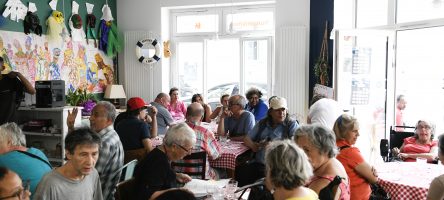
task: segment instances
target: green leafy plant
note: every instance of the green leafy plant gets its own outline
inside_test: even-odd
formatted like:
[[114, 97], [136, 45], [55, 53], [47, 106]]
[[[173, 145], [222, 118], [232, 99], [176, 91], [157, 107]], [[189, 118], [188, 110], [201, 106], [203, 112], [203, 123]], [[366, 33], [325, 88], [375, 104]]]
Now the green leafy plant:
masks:
[[73, 91], [69, 90], [67, 95], [66, 98], [66, 103], [72, 106], [79, 106], [83, 103], [89, 100], [93, 100], [94, 102], [98, 102], [98, 98], [92, 93], [88, 93], [87, 91], [80, 88]]

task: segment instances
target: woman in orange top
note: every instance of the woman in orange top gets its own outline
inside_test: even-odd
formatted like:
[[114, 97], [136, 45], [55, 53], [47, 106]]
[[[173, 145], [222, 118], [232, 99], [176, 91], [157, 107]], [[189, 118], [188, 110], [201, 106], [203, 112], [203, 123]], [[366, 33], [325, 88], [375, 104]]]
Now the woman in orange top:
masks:
[[356, 142], [359, 135], [359, 125], [356, 118], [353, 117], [346, 114], [342, 114], [336, 121], [333, 128], [336, 136], [336, 144], [339, 149], [339, 153], [336, 158], [341, 162], [345, 169], [349, 177], [350, 183], [350, 187], [351, 199], [356, 200], [368, 200], [371, 193], [371, 189], [369, 183], [377, 183], [377, 178], [376, 173], [373, 167], [372, 167], [365, 161], [360, 152], [358, 148], [353, 146]]

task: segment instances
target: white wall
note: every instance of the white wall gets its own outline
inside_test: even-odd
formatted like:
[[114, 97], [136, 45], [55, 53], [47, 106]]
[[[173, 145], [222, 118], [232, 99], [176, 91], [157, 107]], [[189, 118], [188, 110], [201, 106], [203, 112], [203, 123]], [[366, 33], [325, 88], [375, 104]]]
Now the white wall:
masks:
[[[184, 0], [117, 0], [117, 16], [119, 28], [122, 32], [127, 31], [150, 31], [160, 36], [161, 34], [161, 7], [177, 7], [199, 5], [205, 4], [210, 5], [225, 3], [230, 4], [232, 3], [237, 4], [257, 2], [263, 3], [271, 1], [267, 0]], [[276, 28], [290, 26], [305, 26], [309, 31], [309, 20], [310, 0], [276, 0]], [[147, 92], [155, 95], [161, 91], [168, 92], [169, 84], [169, 76], [168, 71], [159, 65], [154, 68], [154, 86], [146, 86], [147, 90], [154, 90]], [[119, 56], [119, 73], [125, 73], [124, 60], [123, 56]], [[306, 101], [307, 97], [302, 97], [298, 100], [307, 105]], [[297, 67], [304, 67], [308, 70], [308, 54], [306, 60], [306, 66], [294, 66]], [[303, 86], [294, 86], [297, 87], [308, 87], [308, 72], [307, 75], [307, 84]], [[276, 61], [283, 58], [279, 58], [279, 52], [276, 52]], [[276, 68], [279, 68], [279, 63], [275, 63]], [[280, 44], [276, 43], [276, 48], [277, 50]], [[309, 47], [307, 42], [306, 44], [307, 52]], [[135, 46], [135, 44], [124, 44], [126, 45]], [[154, 97], [151, 96], [147, 101], [152, 99]], [[133, 54], [135, 52], [123, 52]], [[136, 94], [127, 94], [130, 95], [138, 95]], [[277, 37], [275, 41], [279, 41]], [[284, 96], [286, 94], [278, 94]], [[149, 81], [143, 81], [146, 83]]]

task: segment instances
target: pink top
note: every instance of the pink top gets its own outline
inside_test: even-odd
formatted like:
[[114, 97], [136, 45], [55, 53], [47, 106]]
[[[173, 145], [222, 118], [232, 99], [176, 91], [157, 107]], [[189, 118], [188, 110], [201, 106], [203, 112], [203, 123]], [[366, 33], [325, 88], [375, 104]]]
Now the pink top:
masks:
[[[411, 153], [415, 154], [424, 153], [429, 153], [432, 148], [433, 147], [437, 146], [437, 141], [433, 141], [429, 143], [425, 144], [420, 144], [416, 143], [416, 139], [414, 136], [403, 139], [405, 140], [403, 144], [404, 146], [402, 150], [402, 153]], [[411, 158], [407, 158], [403, 161], [410, 162], [414, 162], [417, 160], [412, 158]]]
[[175, 106], [174, 106], [171, 104], [170, 103], [167, 107], [167, 109], [171, 114], [172, 116], [175, 121], [180, 121], [185, 119], [186, 113], [186, 108], [184, 102], [177, 100]]
[[[339, 200], [349, 200], [350, 198], [350, 190], [347, 184], [344, 183], [344, 181], [341, 181], [340, 185], [339, 183], [339, 188], [341, 191], [341, 193], [339, 197]], [[308, 184], [306, 184], [307, 188], [312, 182], [319, 180], [320, 179], [326, 179], [330, 181], [330, 182], [334, 180], [335, 177], [333, 176], [316, 176], [312, 178]]]

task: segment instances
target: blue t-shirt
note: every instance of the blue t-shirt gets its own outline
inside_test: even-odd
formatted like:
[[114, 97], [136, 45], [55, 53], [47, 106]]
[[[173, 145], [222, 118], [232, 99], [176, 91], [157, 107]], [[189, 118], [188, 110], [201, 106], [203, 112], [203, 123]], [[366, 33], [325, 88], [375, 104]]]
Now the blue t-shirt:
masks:
[[246, 106], [246, 110], [250, 112], [254, 115], [256, 123], [260, 120], [266, 117], [267, 116], [268, 108], [267, 104], [261, 99], [259, 99], [258, 104], [256, 106], [252, 107], [250, 107], [250, 103], [249, 102]]
[[250, 112], [248, 111], [244, 111], [241, 115], [239, 119], [235, 119], [234, 117], [229, 117], [225, 118], [224, 123], [225, 132], [229, 131], [230, 135], [230, 137], [244, 136], [245, 135], [254, 127], [255, 123], [254, 115]]
[[[296, 121], [292, 120], [291, 120], [286, 123], [285, 122], [276, 126], [275, 128], [271, 127], [271, 125], [267, 122], [263, 131], [259, 132], [261, 128], [261, 122], [257, 123], [252, 130], [248, 133], [248, 137], [254, 142], [259, 142], [265, 140], [271, 141], [280, 139], [284, 139], [283, 136], [284, 131], [288, 131], [288, 135], [286, 139], [291, 139], [299, 125]], [[265, 148], [261, 148], [255, 155], [255, 161], [264, 164]], [[284, 130], [287, 129], [289, 130]]]
[[[21, 153], [17, 151], [11, 151], [0, 156], [0, 165], [9, 169], [13, 171], [19, 175], [23, 182], [30, 180], [30, 191], [33, 195], [37, 186], [37, 185], [45, 174], [51, 170], [48, 164], [36, 158], [31, 157], [28, 155]], [[27, 152], [35, 155], [49, 162], [48, 159], [43, 152], [38, 149], [30, 147], [32, 148], [28, 148]]]
[[149, 127], [147, 123], [140, 120], [133, 116], [130, 116], [125, 119], [121, 120], [117, 125], [116, 129], [115, 129], [117, 133], [118, 134], [122, 144], [125, 151], [129, 150], [133, 150], [137, 149], [144, 148], [142, 141], [143, 140], [150, 137], [150, 131]]

